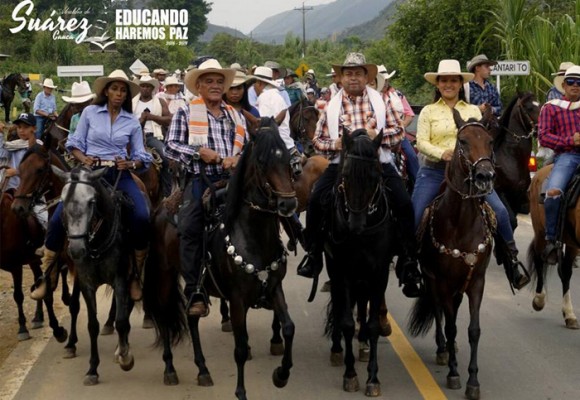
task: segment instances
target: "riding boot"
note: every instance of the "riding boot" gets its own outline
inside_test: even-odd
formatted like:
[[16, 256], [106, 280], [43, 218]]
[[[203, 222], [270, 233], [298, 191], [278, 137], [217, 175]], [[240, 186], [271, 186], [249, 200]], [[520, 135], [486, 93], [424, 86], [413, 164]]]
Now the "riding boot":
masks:
[[418, 263], [414, 252], [404, 251], [403, 254], [399, 255], [395, 269], [396, 274], [399, 279], [400, 285], [403, 284], [403, 294], [409, 298], [415, 298], [420, 296], [421, 277], [421, 273], [418, 267]]
[[304, 277], [308, 278], [312, 278], [321, 272], [323, 266], [322, 253], [322, 245], [315, 244], [309, 247], [312, 249], [308, 252], [298, 266], [297, 270], [297, 274]]
[[132, 274], [130, 279], [130, 296], [133, 301], [140, 301], [143, 295], [142, 290], [142, 285], [141, 278], [143, 269], [148, 253], [148, 248], [141, 250], [135, 250], [135, 269]]
[[51, 267], [57, 258], [57, 253], [51, 250], [45, 248], [43, 257], [42, 258], [42, 262], [41, 269], [44, 273], [34, 284], [31, 289], [30, 297], [34, 300], [41, 300], [45, 297], [47, 289], [46, 277], [51, 271]]
[[[529, 274], [521, 262], [517, 259], [518, 251], [515, 241], [505, 242], [505, 246], [499, 246], [505, 249], [499, 249], [504, 251], [502, 261], [508, 280], [513, 287], [514, 288], [520, 290], [530, 282]], [[519, 269], [520, 265], [524, 271], [524, 275], [520, 273]]]

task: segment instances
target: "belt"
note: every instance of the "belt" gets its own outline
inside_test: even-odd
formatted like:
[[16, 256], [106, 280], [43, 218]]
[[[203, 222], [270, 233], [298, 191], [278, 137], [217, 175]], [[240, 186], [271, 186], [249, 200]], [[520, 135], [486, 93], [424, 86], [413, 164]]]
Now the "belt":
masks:
[[442, 160], [440, 161], [433, 161], [425, 159], [424, 164], [427, 167], [435, 169], [445, 169], [446, 165], [446, 162]]
[[94, 166], [97, 167], [114, 167], [116, 166], [116, 162], [115, 161], [103, 160], [96, 160]]

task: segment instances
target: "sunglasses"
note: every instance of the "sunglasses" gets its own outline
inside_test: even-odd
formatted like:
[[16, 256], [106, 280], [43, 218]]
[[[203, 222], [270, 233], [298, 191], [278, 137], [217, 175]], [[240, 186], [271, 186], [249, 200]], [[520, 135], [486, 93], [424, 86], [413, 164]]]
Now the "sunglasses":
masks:
[[577, 85], [575, 86], [580, 86], [580, 78], [567, 78], [565, 79], [564, 80], [566, 84], [566, 85], [570, 86]]

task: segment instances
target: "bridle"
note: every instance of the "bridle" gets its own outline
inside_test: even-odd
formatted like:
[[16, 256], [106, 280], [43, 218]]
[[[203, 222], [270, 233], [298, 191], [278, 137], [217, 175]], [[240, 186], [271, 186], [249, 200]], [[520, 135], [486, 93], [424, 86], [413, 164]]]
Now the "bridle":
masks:
[[[299, 139], [305, 140], [309, 139], [306, 136], [306, 129], [303, 110], [313, 109], [316, 110], [316, 107], [312, 105], [313, 106], [304, 106], [303, 101], [300, 101], [298, 106], [299, 108], [299, 115], [298, 126], [296, 127], [298, 130], [300, 135]], [[296, 118], [295, 115], [292, 119], [294, 120]]]
[[529, 126], [530, 130], [527, 134], [521, 135], [518, 134], [509, 129], [508, 127], [502, 126], [502, 129], [509, 133], [515, 140], [518, 144], [521, 140], [525, 140], [529, 139], [535, 135], [537, 131], [537, 126], [533, 119], [531, 118], [530, 113], [525, 110], [522, 104], [521, 99], [518, 99], [517, 104], [519, 120], [521, 126], [525, 128], [525, 127]]
[[[477, 198], [489, 195], [493, 190], [493, 184], [490, 190], [483, 192], [478, 189], [475, 184], [476, 180], [476, 170], [478, 165], [484, 162], [489, 162], [493, 168], [496, 163], [493, 150], [490, 157], [481, 157], [474, 162], [471, 162], [466, 155], [460, 141], [458, 140], [457, 150], [461, 164], [467, 168], [468, 175], [463, 182], [468, 184], [468, 189], [467, 193], [463, 192], [454, 185], [449, 176], [451, 167], [451, 163], [448, 163], [445, 172], [445, 180], [447, 184], [452, 190], [460, 195], [462, 199]], [[478, 122], [469, 122], [460, 127], [458, 130], [457, 137], [466, 128], [470, 126], [476, 126], [486, 130], [485, 126]]]
[[[29, 200], [29, 204], [28, 211], [29, 211], [33, 208], [35, 204], [42, 204], [46, 203], [41, 198], [49, 191], [45, 189], [50, 177], [50, 155], [47, 154], [46, 156], [42, 155], [47, 163], [47, 167], [44, 169], [40, 183], [36, 187], [31, 193], [22, 194], [18, 195], [13, 195], [15, 199]], [[51, 205], [57, 203], [53, 201], [47, 203], [47, 209]]]

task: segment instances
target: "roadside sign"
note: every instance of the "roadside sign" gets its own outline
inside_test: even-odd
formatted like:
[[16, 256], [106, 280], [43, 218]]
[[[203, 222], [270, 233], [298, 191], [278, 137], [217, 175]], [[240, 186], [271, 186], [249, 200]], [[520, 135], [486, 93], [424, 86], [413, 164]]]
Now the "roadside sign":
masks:
[[139, 75], [140, 73], [143, 69], [147, 69], [147, 67], [141, 60], [137, 59], [136, 59], [133, 64], [129, 67], [129, 70], [134, 73], [132, 74]]
[[62, 77], [73, 77], [94, 76], [104, 76], [104, 70], [103, 65], [80, 65], [78, 66], [57, 66], [57, 76]]
[[511, 75], [515, 76], [520, 75], [530, 75], [531, 70], [530, 65], [530, 61], [498, 61], [498, 64], [493, 66], [491, 73], [491, 75]]
[[298, 76], [299, 77], [300, 77], [304, 76], [307, 71], [308, 71], [309, 67], [305, 62], [302, 62], [295, 71]]

